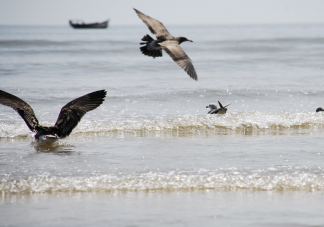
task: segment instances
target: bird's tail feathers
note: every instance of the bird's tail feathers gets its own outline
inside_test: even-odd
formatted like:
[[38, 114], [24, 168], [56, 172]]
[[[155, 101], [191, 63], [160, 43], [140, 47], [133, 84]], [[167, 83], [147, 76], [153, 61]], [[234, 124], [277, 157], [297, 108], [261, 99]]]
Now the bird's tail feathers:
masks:
[[[140, 40], [145, 41], [149, 42], [154, 40], [152, 37], [147, 34], [148, 35], [146, 35]], [[141, 44], [142, 44], [142, 43], [141, 42]], [[145, 44], [145, 43], [144, 42], [144, 44]]]
[[160, 46], [157, 44], [152, 42], [156, 41], [151, 37], [152, 36], [146, 35], [140, 40], [145, 41], [140, 43], [141, 45], [145, 45], [139, 48], [144, 55], [149, 56], [154, 58], [157, 57], [162, 57], [162, 50]]
[[147, 47], [147, 45], [140, 47], [141, 52], [145, 55], [148, 56], [155, 58], [156, 57], [162, 57], [162, 50], [149, 50]]

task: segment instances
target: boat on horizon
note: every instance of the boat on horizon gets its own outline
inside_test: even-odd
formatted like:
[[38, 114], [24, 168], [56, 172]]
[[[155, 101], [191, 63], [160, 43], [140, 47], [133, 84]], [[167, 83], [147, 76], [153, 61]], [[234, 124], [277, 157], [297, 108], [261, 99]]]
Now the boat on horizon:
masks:
[[81, 20], [69, 20], [69, 23], [71, 27], [78, 29], [82, 29], [101, 28], [101, 29], [109, 27], [108, 26], [109, 20], [104, 21], [99, 23], [100, 22], [92, 23], [85, 23]]

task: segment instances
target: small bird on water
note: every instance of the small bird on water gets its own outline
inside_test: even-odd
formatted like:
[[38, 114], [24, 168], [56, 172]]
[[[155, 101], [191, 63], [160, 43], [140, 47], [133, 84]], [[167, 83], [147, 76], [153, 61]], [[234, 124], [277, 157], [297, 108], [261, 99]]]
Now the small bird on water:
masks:
[[142, 39], [143, 42], [139, 43], [144, 46], [140, 47], [141, 52], [145, 55], [155, 58], [156, 57], [162, 57], [162, 49], [167, 52], [170, 56], [180, 67], [184, 69], [191, 78], [195, 80], [199, 80], [198, 79], [196, 72], [191, 60], [182, 49], [179, 45], [183, 42], [187, 41], [192, 42], [193, 41], [181, 36], [177, 37], [172, 36], [161, 22], [146, 15], [142, 13], [134, 8], [135, 11], [139, 17], [148, 27], [151, 32], [156, 36], [157, 40], [154, 40], [151, 36], [145, 35]]
[[11, 94], [4, 91], [0, 90], [0, 103], [4, 105], [8, 106], [14, 109], [23, 119], [31, 131], [36, 133], [35, 139], [39, 140], [52, 139], [60, 139], [69, 136], [72, 131], [77, 125], [83, 116], [88, 112], [95, 109], [100, 106], [103, 102], [106, 95], [106, 90], [101, 90], [90, 93], [73, 100], [65, 105], [61, 110], [57, 120], [54, 126], [48, 127], [40, 125], [31, 106], [21, 99]]
[[227, 106], [224, 107], [218, 100], [218, 102], [220, 106], [220, 108], [217, 108], [216, 104], [210, 104], [207, 106], [206, 107], [206, 108], [210, 108], [210, 112], [209, 110], [208, 114], [225, 114], [227, 112], [227, 108], [226, 107], [232, 104], [225, 105]]
[[324, 109], [321, 107], [320, 107], [316, 109], [316, 112], [319, 112], [324, 111]]

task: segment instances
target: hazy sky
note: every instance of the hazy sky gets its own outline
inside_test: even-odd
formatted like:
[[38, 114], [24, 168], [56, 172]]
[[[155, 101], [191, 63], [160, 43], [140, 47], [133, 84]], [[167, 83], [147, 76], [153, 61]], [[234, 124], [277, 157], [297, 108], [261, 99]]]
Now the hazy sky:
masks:
[[15, 24], [22, 25], [65, 25], [69, 19], [82, 19], [87, 22], [102, 21], [111, 17], [111, 26], [128, 24], [133, 25], [142, 23], [137, 17], [132, 8], [136, 8], [146, 14], [161, 21], [165, 24], [251, 24], [296, 23], [324, 23], [324, 0], [157, 0], [51, 0], [0, 0], [0, 24], [5, 25], [11, 25]]

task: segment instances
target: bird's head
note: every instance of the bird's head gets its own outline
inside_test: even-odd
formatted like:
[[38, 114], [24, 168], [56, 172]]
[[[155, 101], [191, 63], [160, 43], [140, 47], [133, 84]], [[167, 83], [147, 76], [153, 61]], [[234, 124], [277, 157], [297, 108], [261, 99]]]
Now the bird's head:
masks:
[[209, 105], [205, 107], [208, 108], [213, 109], [217, 109], [217, 106], [216, 105], [212, 103], [213, 104], [209, 104]]
[[179, 44], [181, 44], [183, 42], [190, 41], [188, 42], [193, 42], [193, 41], [188, 39], [185, 37], [181, 37], [183, 36], [179, 37]]

